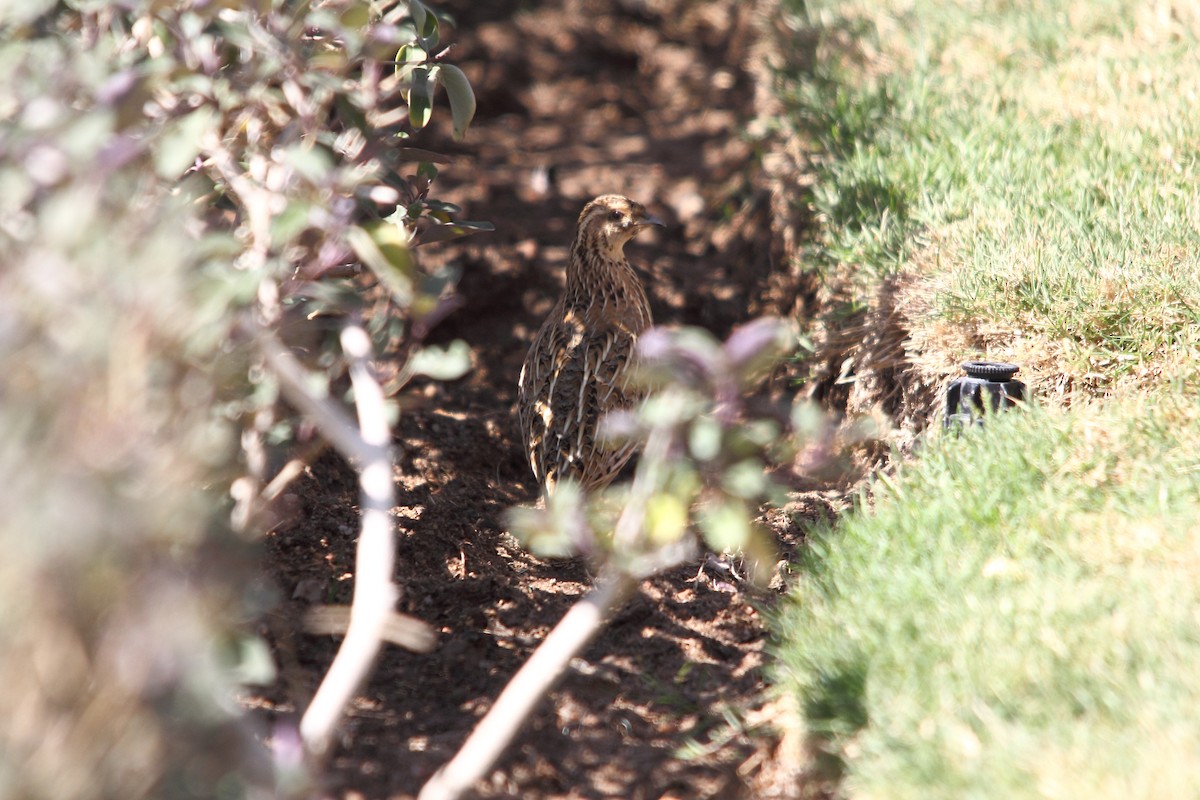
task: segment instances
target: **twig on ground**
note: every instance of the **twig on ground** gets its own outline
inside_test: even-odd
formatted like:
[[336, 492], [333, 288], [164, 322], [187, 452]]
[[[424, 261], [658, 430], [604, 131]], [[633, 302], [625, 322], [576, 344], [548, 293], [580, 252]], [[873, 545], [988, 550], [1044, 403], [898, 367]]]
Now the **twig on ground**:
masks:
[[[416, 618], [392, 611], [382, 633], [383, 640], [415, 652], [431, 652], [436, 644], [436, 634], [432, 626]], [[350, 623], [351, 607], [342, 605], [323, 605], [314, 607], [304, 616], [304, 627], [306, 632], [315, 635], [334, 635], [343, 636], [347, 633]]]

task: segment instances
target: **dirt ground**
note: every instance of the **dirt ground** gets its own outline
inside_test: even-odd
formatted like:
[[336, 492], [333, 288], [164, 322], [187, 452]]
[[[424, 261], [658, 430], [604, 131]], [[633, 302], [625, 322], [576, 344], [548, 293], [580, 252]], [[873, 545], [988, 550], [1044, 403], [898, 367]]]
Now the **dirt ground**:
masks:
[[[425, 255], [458, 263], [462, 306], [431, 334], [434, 343], [461, 338], [472, 347], [473, 369], [462, 381], [419, 384], [397, 427], [398, 567], [400, 610], [433, 624], [441, 640], [430, 655], [388, 648], [355, 705], [327, 774], [330, 797], [408, 798], [452, 755], [513, 673], [590, 583], [582, 563], [534, 559], [503, 530], [503, 509], [534, 500], [535, 488], [516, 436], [512, 410], [517, 376], [528, 344], [558, 291], [574, 221], [586, 200], [606, 192], [627, 193], [669, 222], [665, 231], [638, 239], [627, 252], [643, 272], [657, 323], [700, 325], [720, 336], [757, 314], [801, 314], [812, 297], [802, 277], [786, 265], [772, 221], [772, 191], [761, 164], [768, 145], [746, 135], [761, 94], [752, 64], [757, 27], [750, 4], [731, 0], [580, 0], [511, 3], [439, 3], [460, 21], [451, 60], [465, 68], [479, 99], [478, 115], [466, 142], [452, 143], [436, 128], [415, 143], [455, 155], [436, 184], [437, 196], [462, 204], [467, 219], [489, 220], [497, 230]], [[796, 796], [795, 775], [778, 759], [778, 736], [764, 700], [764, 609], [779, 595], [713, 582], [691, 565], [650, 580], [593, 643], [506, 753], [478, 797], [674, 798]], [[268, 623], [282, 669], [280, 681], [246, 702], [269, 720], [289, 717], [311, 694], [333, 657], [337, 640], [293, 634], [296, 618], [312, 602], [348, 602], [358, 518], [355, 476], [340, 459], [327, 453], [293, 489], [301, 514], [268, 536], [269, 571], [285, 600]], [[801, 546], [806, 526], [833, 513], [832, 492], [797, 492], [792, 508], [768, 515], [786, 557]], [[791, 391], [791, 375], [779, 374], [777, 386]]]

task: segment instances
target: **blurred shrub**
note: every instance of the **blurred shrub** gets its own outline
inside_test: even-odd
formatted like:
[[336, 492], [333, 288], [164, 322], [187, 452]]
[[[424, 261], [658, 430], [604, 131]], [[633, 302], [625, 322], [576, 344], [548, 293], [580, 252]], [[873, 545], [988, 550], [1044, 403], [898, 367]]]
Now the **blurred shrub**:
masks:
[[426, 124], [436, 83], [446, 85], [456, 132], [465, 129], [475, 102], [461, 73], [438, 57], [439, 19], [421, 3], [322, 2], [165, 3], [64, 0], [0, 4], [0, 231], [0, 388], [0, 542], [0, 718], [0, 796], [61, 798], [238, 797], [271, 780], [261, 749], [249, 745], [232, 698], [236, 678], [265, 678], [261, 647], [229, 632], [258, 609], [246, 543], [229, 530], [229, 484], [244, 467], [237, 428], [275, 420], [273, 387], [255, 369], [242, 332], [289, 323], [327, 385], [337, 375], [341, 358], [313, 319], [366, 311], [382, 345], [401, 358], [420, 354], [396, 382], [422, 371], [450, 377], [466, 367], [461, 348], [420, 353], [419, 338], [450, 308], [453, 274], [423, 271], [411, 248], [488, 226], [455, 220], [458, 210], [429, 196], [437, 155], [402, 146], [410, 129]]
[[755, 520], [762, 503], [784, 504], [784, 489], [771, 478], [771, 468], [793, 463], [799, 446], [824, 424], [820, 414], [801, 402], [788, 408], [753, 394], [773, 367], [796, 348], [796, 336], [791, 326], [780, 319], [760, 318], [738, 329], [722, 344], [701, 328], [651, 329], [638, 340], [636, 378], [651, 394], [637, 409], [607, 415], [600, 432], [615, 445], [632, 439], [642, 448], [632, 483], [614, 485], [587, 498], [573, 483], [561, 484], [543, 509], [516, 508], [509, 512], [514, 533], [539, 554], [555, 556], [583, 553], [598, 562], [610, 563], [621, 573], [640, 578], [687, 556], [695, 533], [712, 552], [742, 554], [755, 579], [764, 579], [775, 562], [772, 538]]

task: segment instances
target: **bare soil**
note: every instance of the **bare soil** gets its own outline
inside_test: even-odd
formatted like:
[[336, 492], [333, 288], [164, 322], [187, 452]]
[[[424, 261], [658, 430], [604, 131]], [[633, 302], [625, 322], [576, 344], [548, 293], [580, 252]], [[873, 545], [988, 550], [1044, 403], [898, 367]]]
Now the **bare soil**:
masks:
[[[396, 429], [399, 610], [429, 622], [440, 632], [439, 648], [427, 655], [388, 648], [356, 702], [327, 774], [330, 797], [409, 798], [455, 751], [507, 681], [570, 606], [589, 588], [590, 577], [580, 561], [545, 561], [529, 555], [504, 529], [503, 509], [534, 500], [535, 488], [516, 435], [512, 409], [518, 372], [528, 344], [561, 287], [563, 261], [581, 205], [597, 193], [620, 192], [638, 199], [669, 223], [665, 231], [630, 245], [631, 261], [642, 268], [657, 323], [703, 326], [719, 336], [758, 314], [805, 314], [814, 293], [787, 263], [772, 223], [773, 189], [761, 163], [770, 143], [748, 136], [762, 90], [753, 61], [758, 27], [749, 4], [732, 0], [578, 0], [512, 3], [442, 3], [460, 22], [451, 59], [467, 71], [479, 99], [478, 115], [466, 143], [451, 143], [441, 127], [423, 134], [415, 144], [455, 155], [438, 180], [436, 194], [463, 205], [465, 218], [492, 221], [497, 231], [424, 254], [459, 264], [461, 307], [433, 331], [430, 341], [466, 340], [473, 352], [473, 369], [462, 381], [417, 383]], [[779, 595], [713, 580], [691, 565], [651, 579], [589, 647], [477, 792], [479, 797], [664, 798], [796, 796], [794, 765], [780, 763], [779, 736], [765, 698], [764, 611]], [[341, 459], [326, 453], [292, 489], [293, 518], [268, 535], [269, 573], [284, 599], [267, 624], [282, 667], [280, 680], [246, 702], [269, 720], [287, 720], [309, 698], [334, 655], [337, 640], [296, 634], [296, 620], [311, 603], [349, 601], [358, 518], [356, 477]], [[785, 559], [796, 552], [809, 525], [834, 513], [833, 494], [812, 486], [787, 509], [767, 514]], [[776, 376], [777, 391], [794, 391], [792, 375]]]

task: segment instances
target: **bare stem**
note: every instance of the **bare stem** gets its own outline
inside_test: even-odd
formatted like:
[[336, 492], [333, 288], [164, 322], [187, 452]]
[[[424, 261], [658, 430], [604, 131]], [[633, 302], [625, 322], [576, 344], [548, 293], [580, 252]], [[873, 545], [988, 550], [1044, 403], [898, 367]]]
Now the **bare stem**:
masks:
[[267, 362], [277, 377], [288, 400], [316, 423], [323, 436], [357, 466], [362, 500], [362, 525], [356, 554], [355, 585], [345, 638], [300, 723], [300, 735], [307, 752], [319, 760], [325, 756], [335, 729], [353, 695], [366, 678], [377, 655], [398, 595], [392, 580], [394, 551], [391, 511], [394, 504], [391, 434], [383, 392], [369, 370], [371, 347], [367, 332], [358, 324], [350, 324], [342, 331], [341, 344], [350, 359], [350, 374], [358, 415], [357, 428], [344, 410], [330, 398], [313, 392], [297, 359], [272, 335], [262, 330], [256, 333]]
[[612, 570], [598, 582], [596, 588], [572, 607], [511, 680], [455, 756], [426, 783], [417, 800], [454, 800], [485, 776], [538, 702], [559, 678], [571, 660], [601, 628], [609, 614], [631, 594], [637, 583], [632, 577]]
[[565, 670], [569, 662], [601, 628], [610, 614], [632, 594], [641, 578], [681, 562], [694, 552], [690, 538], [648, 550], [644, 535], [647, 502], [661, 482], [661, 473], [672, 443], [673, 429], [659, 426], [650, 433], [627, 500], [614, 530], [614, 546], [623, 552], [611, 554], [598, 584], [584, 599], [575, 604], [510, 681], [454, 757], [429, 780], [418, 795], [418, 800], [455, 800], [486, 775], [536, 705], [546, 695]]
[[313, 420], [324, 438], [356, 466], [361, 467], [377, 457], [376, 450], [367, 444], [351, 416], [326, 394], [315, 392], [303, 366], [281, 341], [271, 333], [260, 328], [250, 327], [250, 331], [257, 341], [269, 368], [279, 380], [281, 389], [287, 399], [299, 412]]

